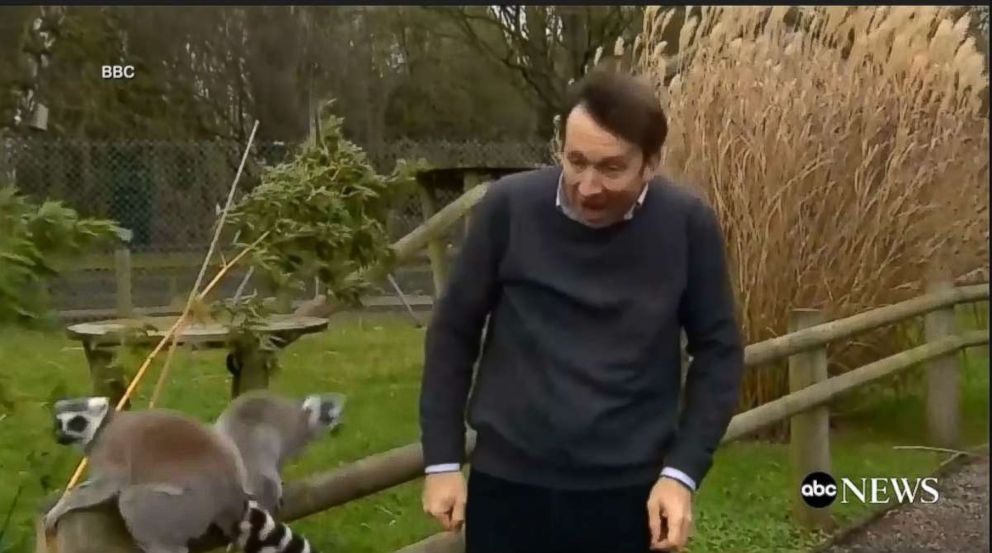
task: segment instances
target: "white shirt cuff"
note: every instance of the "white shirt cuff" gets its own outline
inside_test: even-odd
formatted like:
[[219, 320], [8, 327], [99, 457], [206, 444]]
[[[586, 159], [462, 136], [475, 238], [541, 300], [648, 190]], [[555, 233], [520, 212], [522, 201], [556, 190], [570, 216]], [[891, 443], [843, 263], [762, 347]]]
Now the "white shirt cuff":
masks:
[[694, 480], [682, 471], [671, 467], [665, 467], [661, 473], [661, 477], [668, 477], [678, 481], [690, 488], [690, 490], [695, 491], [696, 489], [696, 484]]
[[428, 474], [446, 472], [452, 472], [459, 471], [461, 467], [460, 463], [447, 463], [445, 464], [438, 464], [427, 466], [425, 469], [425, 473]]

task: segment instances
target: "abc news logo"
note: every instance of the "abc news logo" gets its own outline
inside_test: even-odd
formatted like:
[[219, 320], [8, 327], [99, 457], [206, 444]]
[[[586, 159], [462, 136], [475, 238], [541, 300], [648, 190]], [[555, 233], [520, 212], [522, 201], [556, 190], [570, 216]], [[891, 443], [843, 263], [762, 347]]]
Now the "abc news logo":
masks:
[[135, 68], [131, 65], [101, 65], [101, 77], [106, 80], [113, 79], [132, 79], [135, 75]]
[[824, 508], [830, 506], [840, 494], [842, 505], [854, 500], [874, 505], [890, 503], [894, 499], [901, 503], [916, 503], [931, 504], [939, 501], [939, 493], [935, 486], [938, 479], [933, 477], [911, 479], [907, 478], [865, 478], [855, 479], [841, 478], [840, 488], [831, 474], [823, 472], [813, 472], [806, 476], [800, 485], [800, 494], [806, 504], [814, 508]]

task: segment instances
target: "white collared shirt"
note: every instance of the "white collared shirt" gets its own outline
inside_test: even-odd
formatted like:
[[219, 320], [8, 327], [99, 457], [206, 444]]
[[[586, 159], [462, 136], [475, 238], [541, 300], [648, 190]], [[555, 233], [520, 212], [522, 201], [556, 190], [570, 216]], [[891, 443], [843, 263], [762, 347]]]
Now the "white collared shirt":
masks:
[[[556, 198], [556, 206], [572, 219], [585, 224], [579, 216], [568, 205], [564, 194], [563, 181], [563, 171], [559, 177]], [[627, 212], [624, 216], [623, 220], [630, 220], [638, 208], [642, 206], [650, 185], [646, 182], [643, 187], [641, 192], [638, 197], [636, 202]]]

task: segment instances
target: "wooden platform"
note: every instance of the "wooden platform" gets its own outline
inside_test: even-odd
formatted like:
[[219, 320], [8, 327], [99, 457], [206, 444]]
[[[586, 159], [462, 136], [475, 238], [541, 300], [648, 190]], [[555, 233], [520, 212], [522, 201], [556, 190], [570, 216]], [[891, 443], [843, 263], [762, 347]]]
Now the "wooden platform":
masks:
[[[72, 309], [59, 311], [58, 316], [61, 321], [68, 323], [114, 318], [118, 311], [114, 308], [105, 308], [103, 309]], [[396, 295], [384, 295], [366, 298], [364, 302], [364, 309], [371, 311], [381, 311], [406, 310], [402, 302]], [[150, 317], [178, 316], [180, 312], [176, 306], [158, 306], [156, 307], [134, 307], [135, 318]], [[412, 309], [419, 310], [429, 310], [433, 308], [433, 297], [429, 295], [416, 294], [405, 296]], [[294, 308], [298, 307], [304, 302], [298, 301], [293, 303]]]

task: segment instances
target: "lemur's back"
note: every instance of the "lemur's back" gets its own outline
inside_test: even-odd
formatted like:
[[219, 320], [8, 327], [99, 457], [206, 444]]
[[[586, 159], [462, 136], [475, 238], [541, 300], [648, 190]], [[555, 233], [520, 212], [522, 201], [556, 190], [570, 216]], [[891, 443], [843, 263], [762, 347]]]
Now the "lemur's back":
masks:
[[124, 411], [116, 414], [101, 432], [91, 453], [91, 461], [94, 472], [106, 471], [123, 472], [129, 484], [155, 483], [160, 482], [178, 485], [201, 479], [201, 474], [209, 474], [216, 485], [238, 485], [239, 458], [229, 445], [209, 427], [192, 418], [169, 411]]

